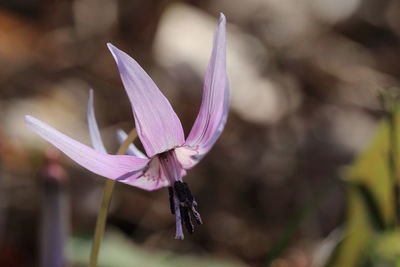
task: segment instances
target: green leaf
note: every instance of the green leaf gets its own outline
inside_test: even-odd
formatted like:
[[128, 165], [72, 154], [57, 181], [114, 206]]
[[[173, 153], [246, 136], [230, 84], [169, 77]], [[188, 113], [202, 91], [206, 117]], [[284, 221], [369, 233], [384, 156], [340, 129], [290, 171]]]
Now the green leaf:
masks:
[[[346, 168], [342, 174], [343, 179], [348, 182], [347, 194], [348, 198], [348, 202], [344, 234], [344, 238], [340, 244], [335, 250], [335, 256], [330, 259], [327, 265], [336, 267], [349, 266], [357, 266], [372, 239], [384, 229], [391, 229], [394, 225], [396, 219], [394, 185], [394, 178], [399, 177], [400, 173], [391, 173], [394, 171], [399, 172], [398, 166], [400, 162], [393, 162], [393, 159], [400, 159], [399, 151], [400, 135], [393, 131], [400, 122], [400, 110], [397, 106], [391, 116], [390, 120], [384, 119], [377, 128], [375, 136], [370, 144], [355, 160], [352, 165]], [[356, 190], [353, 185], [363, 185]], [[395, 147], [390, 146], [395, 143]], [[396, 168], [392, 164], [397, 164]]]

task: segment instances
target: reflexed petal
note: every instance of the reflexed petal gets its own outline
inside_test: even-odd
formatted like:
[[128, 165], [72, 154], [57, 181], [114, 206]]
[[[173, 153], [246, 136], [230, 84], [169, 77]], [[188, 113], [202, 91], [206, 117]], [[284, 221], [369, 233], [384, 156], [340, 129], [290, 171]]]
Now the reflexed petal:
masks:
[[160, 164], [158, 157], [154, 157], [150, 162], [148, 166], [143, 175], [139, 178], [138, 179], [132, 178], [121, 180], [120, 179], [121, 182], [148, 190], [156, 190], [156, 189], [164, 187], [169, 186], [169, 182], [168, 180], [163, 173], [161, 169]]
[[135, 120], [135, 124], [139, 137], [148, 156], [151, 157], [161, 152], [171, 149], [184, 143], [184, 136], [181, 124], [177, 116], [168, 101], [145, 71], [141, 68], [137, 62], [124, 52], [110, 44], [107, 45], [113, 55], [118, 67], [123, 84], [131, 102]]
[[87, 146], [76, 141], [65, 135], [39, 120], [30, 116], [26, 116], [25, 119], [28, 126], [39, 135], [59, 149], [76, 162], [85, 168], [97, 174], [114, 180], [129, 179], [134, 179], [140, 176], [149, 161], [148, 159], [143, 159], [131, 156], [121, 155], [111, 155], [99, 152]]
[[123, 180], [120, 182], [133, 186], [149, 191], [160, 189], [160, 188], [169, 186], [169, 182], [165, 179], [153, 180], [147, 179], [146, 177], [142, 176], [136, 179], [134, 178], [130, 178], [127, 180]]
[[87, 108], [87, 117], [90, 135], [92, 144], [95, 149], [103, 153], [107, 153], [106, 149], [105, 148], [100, 134], [97, 122], [95, 116], [94, 108], [93, 91], [94, 90], [90, 89], [89, 94], [89, 96]]
[[[129, 155], [135, 156], [141, 158], [147, 158], [147, 156], [140, 151], [133, 143], [131, 143], [128, 148], [127, 153]], [[118, 129], [117, 131], [117, 135], [118, 141], [120, 145], [125, 141], [128, 136], [122, 129]]]
[[[213, 49], [206, 75], [204, 84], [202, 101], [199, 113], [184, 146], [180, 148], [180, 154], [193, 154], [189, 159], [183, 160], [187, 166], [193, 167], [202, 157], [206, 153], [210, 150], [213, 145], [222, 132], [226, 122], [228, 113], [230, 92], [229, 83], [226, 71], [226, 54], [225, 27], [226, 21], [224, 15], [221, 13], [219, 24], [214, 37]], [[186, 149], [190, 150], [183, 152]]]
[[179, 147], [174, 150], [175, 152], [176, 157], [178, 161], [184, 169], [189, 169], [196, 165], [199, 160], [200, 152], [197, 150], [190, 147], [188, 147], [182, 146], [184, 147]]

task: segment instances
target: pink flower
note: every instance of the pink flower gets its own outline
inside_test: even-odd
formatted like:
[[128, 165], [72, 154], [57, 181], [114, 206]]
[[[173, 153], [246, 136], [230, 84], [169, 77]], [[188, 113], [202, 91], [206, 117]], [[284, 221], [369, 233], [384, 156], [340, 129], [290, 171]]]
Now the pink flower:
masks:
[[[87, 146], [65, 135], [39, 120], [30, 116], [25, 117], [27, 125], [44, 139], [51, 143], [80, 165], [96, 174], [147, 190], [154, 190], [164, 187], [169, 187], [171, 211], [176, 217], [176, 238], [183, 239], [182, 220], [190, 233], [194, 232], [191, 217], [201, 225], [201, 218], [195, 208], [197, 204], [188, 187], [182, 180], [187, 170], [195, 166], [214, 144], [222, 132], [227, 120], [230, 90], [226, 70], [225, 17], [222, 13], [214, 38], [213, 50], [205, 78], [202, 102], [198, 115], [186, 141], [181, 123], [168, 101], [145, 71], [128, 55], [111, 44], [107, 44], [116, 62], [126, 91], [131, 102], [137, 131], [147, 156], [138, 151], [135, 147], [131, 147], [130, 155], [111, 155], [107, 153], [101, 140], [94, 114], [92, 92], [89, 99], [88, 112], [89, 128], [94, 149]], [[124, 134], [120, 132], [119, 135], [123, 140]]]

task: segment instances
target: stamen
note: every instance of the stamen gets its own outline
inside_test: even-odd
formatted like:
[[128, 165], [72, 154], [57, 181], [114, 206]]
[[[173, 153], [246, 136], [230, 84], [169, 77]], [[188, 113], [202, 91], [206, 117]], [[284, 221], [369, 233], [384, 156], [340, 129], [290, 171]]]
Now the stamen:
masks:
[[185, 223], [186, 227], [189, 232], [195, 231], [191, 220], [190, 215], [193, 217], [197, 224], [202, 225], [202, 220], [199, 212], [194, 208], [197, 207], [197, 203], [194, 199], [192, 194], [187, 184], [187, 183], [182, 182], [177, 180], [174, 184], [173, 192], [175, 193], [180, 202], [180, 210], [182, 217], [183, 222]]
[[174, 199], [174, 192], [172, 187], [170, 187], [172, 186], [168, 187], [169, 197], [169, 201], [171, 214], [175, 214]]
[[187, 200], [187, 196], [186, 196], [184, 184], [180, 181], [175, 181], [174, 184], [174, 190], [180, 202], [185, 202]]
[[176, 232], [175, 239], [183, 239], [184, 237], [182, 226], [183, 222], [187, 230], [191, 235], [194, 231], [194, 226], [192, 220], [194, 220], [198, 225], [202, 224], [202, 220], [200, 215], [198, 211], [196, 210], [197, 204], [189, 188], [187, 183], [182, 182], [180, 174], [181, 172], [179, 165], [172, 150], [159, 155], [159, 159], [163, 171], [169, 180], [171, 185], [168, 188], [170, 209], [171, 213], [175, 215], [176, 219]]
[[191, 235], [194, 231], [194, 227], [193, 224], [189, 215], [189, 208], [185, 206], [181, 205], [180, 207], [180, 211], [182, 216], [182, 219], [185, 224], [187, 230]]
[[183, 182], [183, 186], [186, 197], [190, 204], [192, 205], [192, 202], [194, 206], [197, 206], [196, 200], [195, 202], [194, 199], [190, 190], [187, 183], [185, 182]]
[[190, 210], [192, 215], [194, 218], [197, 224], [199, 225], [203, 224], [200, 214], [197, 211], [193, 205]]

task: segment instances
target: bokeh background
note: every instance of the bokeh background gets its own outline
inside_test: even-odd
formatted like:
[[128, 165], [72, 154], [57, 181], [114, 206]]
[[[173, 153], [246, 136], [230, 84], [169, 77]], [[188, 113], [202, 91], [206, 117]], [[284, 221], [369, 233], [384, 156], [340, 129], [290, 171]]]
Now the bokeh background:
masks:
[[[227, 16], [227, 61], [232, 90], [230, 115], [224, 133], [206, 158], [186, 176], [199, 205], [205, 223], [183, 241], [174, 240], [174, 218], [169, 212], [167, 189], [148, 192], [121, 184], [117, 186], [109, 216], [106, 240], [103, 245], [101, 266], [321, 266], [340, 253], [335, 248], [340, 242], [349, 219], [349, 195], [343, 173], [372, 138], [384, 113], [378, 101], [378, 91], [396, 92], [400, 70], [400, 2], [393, 0], [247, 0], [180, 1], [164, 0], [138, 1], [134, 0], [0, 0], [0, 266], [41, 266], [46, 231], [65, 229], [66, 266], [86, 266], [97, 213], [105, 180], [84, 170], [63, 155], [59, 155], [24, 125], [23, 115], [29, 114], [39, 118], [72, 137], [90, 145], [86, 117], [86, 105], [90, 88], [94, 88], [96, 115], [108, 150], [113, 153], [118, 147], [115, 132], [118, 127], [128, 131], [134, 127], [130, 105], [125, 93], [114, 61], [106, 46], [109, 41], [135, 58], [150, 75], [170, 101], [181, 120], [186, 133], [191, 129], [201, 101], [203, 78], [211, 50], [213, 33], [218, 21], [219, 11]], [[59, 212], [58, 228], [54, 229], [46, 224], [45, 214], [50, 208]], [[57, 172], [50, 179], [48, 173], [49, 164], [56, 165]]]

